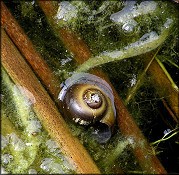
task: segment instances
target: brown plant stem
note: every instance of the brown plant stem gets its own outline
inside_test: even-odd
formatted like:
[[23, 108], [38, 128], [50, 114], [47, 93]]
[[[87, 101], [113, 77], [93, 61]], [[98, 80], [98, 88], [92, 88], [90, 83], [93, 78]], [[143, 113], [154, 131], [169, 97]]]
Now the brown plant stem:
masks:
[[[71, 33], [65, 28], [60, 28], [57, 24], [55, 18], [56, 13], [57, 15], [58, 5], [56, 1], [51, 2], [49, 1], [42, 1], [38, 0], [39, 4], [44, 12], [48, 20], [55, 30], [59, 35], [64, 44], [74, 55], [75, 59], [78, 64], [81, 64], [87, 60], [88, 60], [91, 55], [92, 55], [90, 51], [84, 42], [80, 37], [79, 35], [73, 33], [73, 31], [70, 31]], [[69, 42], [70, 41], [72, 42]], [[81, 47], [82, 46], [84, 47]]]
[[[113, 87], [107, 78], [102, 71], [98, 68], [99, 69], [96, 68], [91, 71], [95, 74], [105, 79], [111, 86], [113, 90], [115, 101], [115, 105], [117, 113], [117, 119], [118, 125], [122, 133], [127, 139], [131, 139], [134, 141], [135, 147], [133, 150], [134, 153], [138, 159], [142, 168], [143, 168], [144, 172], [149, 174], [153, 173], [160, 174], [166, 174], [165, 170], [156, 156], [152, 154], [152, 150], [147, 141], [138, 127], [130, 115], [123, 103], [118, 94]], [[79, 64], [81, 64], [88, 59], [89, 59], [92, 54], [84, 42], [80, 39], [78, 35], [71, 31], [69, 32], [67, 29], [59, 27], [54, 19], [57, 12], [57, 8], [58, 8], [56, 5], [49, 1], [39, 1], [39, 3], [41, 7], [55, 31], [56, 32], [69, 50], [74, 53], [76, 62]]]
[[62, 151], [76, 169], [76, 173], [89, 174], [94, 173], [96, 174], [100, 172], [91, 158], [83, 146], [76, 137], [72, 136], [64, 120], [58, 111], [54, 103], [33, 72], [25, 61], [20, 53], [10, 39], [2, 27], [1, 29], [1, 58], [2, 64], [5, 69], [9, 75], [16, 84], [16, 85], [21, 86], [28, 89], [35, 97], [36, 103], [32, 104], [34, 110], [37, 115], [41, 121], [46, 130], [50, 133], [51, 137], [56, 141]]
[[163, 104], [168, 111], [169, 113], [178, 124], [178, 119], [176, 117], [173, 112], [167, 104], [165, 100], [163, 98], [162, 100]]
[[[155, 59], [154, 59], [150, 66], [148, 70], [148, 72], [154, 79], [154, 81], [152, 81], [153, 85], [154, 86], [161, 97], [165, 97], [166, 100], [170, 107], [166, 108], [172, 110], [169, 110], [169, 113], [174, 113], [174, 116], [173, 114], [171, 115], [178, 124], [179, 118], [179, 92], [178, 87], [172, 86], [172, 84], [168, 77], [165, 73], [164, 71]], [[150, 53], [146, 54], [145, 55], [145, 59], [141, 59], [144, 60], [144, 64], [146, 64], [147, 65], [151, 57], [151, 54]], [[166, 105], [165, 103], [164, 105]]]
[[5, 30], [11, 38], [20, 51], [34, 70], [49, 90], [51, 94], [53, 94], [56, 98], [58, 92], [60, 83], [58, 82], [52, 73], [52, 72], [41, 56], [37, 51], [28, 37], [27, 37], [22, 29], [9, 11], [3, 2], [1, 0], [1, 24]]
[[131, 140], [135, 146], [134, 145], [133, 151], [134, 155], [138, 158], [140, 165], [142, 168], [144, 173], [151, 174], [155, 173], [156, 174], [167, 174], [165, 170], [160, 162], [156, 156], [152, 154], [152, 149], [144, 136], [140, 130], [124, 105], [118, 94], [110, 82], [104, 74], [100, 70], [96, 68], [97, 69], [93, 69], [93, 73], [98, 76], [99, 76], [107, 81], [111, 87], [113, 91], [115, 104], [117, 115], [117, 121], [119, 129], [126, 138]]

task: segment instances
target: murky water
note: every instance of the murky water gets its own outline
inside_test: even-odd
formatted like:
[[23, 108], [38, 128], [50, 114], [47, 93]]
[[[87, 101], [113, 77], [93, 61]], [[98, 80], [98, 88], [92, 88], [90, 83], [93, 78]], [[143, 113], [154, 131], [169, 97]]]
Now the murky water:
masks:
[[[136, 2], [134, 1], [120, 2], [116, 1], [93, 1], [93, 3], [86, 1], [56, 1], [57, 10], [53, 18], [55, 23], [51, 25], [37, 2], [34, 1], [4, 2], [10, 11], [52, 71], [53, 74], [61, 85], [54, 82], [54, 86], [61, 88], [65, 86], [65, 80], [70, 77], [76, 72], [86, 72], [90, 73], [93, 68], [101, 69], [105, 74], [121, 99], [134, 120], [148, 141], [152, 146], [152, 150], [148, 150], [148, 155], [156, 155], [161, 162], [168, 173], [179, 173], [177, 168], [178, 164], [177, 148], [178, 144], [178, 128], [177, 123], [172, 117], [171, 112], [167, 110], [166, 105], [171, 108], [168, 98], [170, 95], [164, 86], [157, 82], [155, 76], [160, 76], [159, 72], [153, 72], [148, 63], [155, 54], [158, 60], [157, 64], [163, 65], [161, 70], [170, 77], [171, 87], [177, 87], [179, 84], [177, 77], [178, 73], [178, 54], [177, 50], [178, 38], [178, 17], [177, 4], [173, 2], [151, 1]], [[32, 107], [36, 100], [28, 89], [15, 85], [4, 68], [2, 68], [1, 98], [2, 104], [1, 110], [2, 120], [2, 125], [1, 148], [2, 152], [1, 163], [5, 171], [13, 173], [46, 174], [63, 173], [75, 173], [75, 169], [64, 156], [54, 140], [52, 139], [39, 120]], [[58, 107], [69, 127], [72, 134], [77, 137], [87, 150], [103, 174], [104, 173], [120, 173], [120, 168], [126, 173], [147, 173], [147, 166], [142, 166], [139, 158], [135, 157], [134, 149], [141, 149], [137, 146], [143, 146], [143, 141], [137, 144], [132, 136], [124, 135], [118, 127], [119, 124], [115, 121], [111, 128], [112, 134], [108, 142], [104, 143], [98, 143], [95, 138], [91, 137], [91, 133], [99, 133], [100, 127], [93, 128], [93, 122], [88, 126], [78, 125], [68, 120], [63, 113], [61, 109], [62, 105]], [[61, 29], [64, 26], [69, 33], [75, 33], [78, 39], [76, 41], [73, 37], [65, 40], [66, 35], [59, 37], [58, 32], [54, 27]], [[89, 49], [81, 51], [78, 47], [83, 41]], [[79, 66], [76, 60], [80, 55], [89, 61], [82, 61]], [[56, 104], [59, 104], [59, 99], [55, 98], [51, 96]], [[79, 44], [73, 42], [80, 40]], [[101, 95], [98, 88], [97, 93]], [[176, 113], [172, 110], [174, 117]], [[28, 99], [24, 94], [28, 95]], [[93, 117], [97, 115], [93, 113]], [[159, 140], [162, 139], [169, 138], [165, 140]]]

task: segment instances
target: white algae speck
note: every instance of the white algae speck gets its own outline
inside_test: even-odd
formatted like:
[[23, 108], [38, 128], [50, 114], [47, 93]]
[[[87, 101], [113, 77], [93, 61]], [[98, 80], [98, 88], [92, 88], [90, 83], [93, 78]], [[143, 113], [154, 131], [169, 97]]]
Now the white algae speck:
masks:
[[51, 151], [49, 152], [53, 152], [57, 150], [58, 148], [58, 146], [56, 142], [51, 139], [47, 141], [46, 144], [47, 148]]
[[34, 169], [29, 169], [29, 174], [37, 174], [37, 171]]
[[77, 17], [77, 14], [78, 12], [75, 6], [71, 5], [70, 3], [66, 1], [61, 1], [63, 2], [59, 3], [59, 8], [57, 14], [56, 18], [57, 17], [59, 19], [63, 19], [64, 21], [68, 21], [75, 17]]
[[1, 158], [2, 158], [2, 163], [6, 165], [13, 159], [13, 156], [9, 154], [3, 154]]
[[2, 151], [6, 146], [7, 148], [7, 146], [9, 142], [9, 141], [8, 137], [6, 137], [2, 135], [1, 136], [1, 147]]
[[25, 149], [25, 145], [23, 141], [20, 139], [18, 137], [15, 133], [13, 133], [9, 135], [11, 143], [14, 147], [14, 150], [19, 151], [23, 151]]
[[27, 121], [27, 126], [26, 130], [28, 133], [41, 132], [41, 130], [39, 130], [43, 127], [42, 126], [40, 121]]
[[54, 173], [60, 173], [58, 174], [63, 173], [64, 173], [64, 172], [61, 165], [57, 163], [55, 163], [52, 159], [48, 158], [43, 159], [41, 162], [43, 163], [40, 165], [40, 169], [41, 168], [45, 171], [47, 172], [52, 171]]

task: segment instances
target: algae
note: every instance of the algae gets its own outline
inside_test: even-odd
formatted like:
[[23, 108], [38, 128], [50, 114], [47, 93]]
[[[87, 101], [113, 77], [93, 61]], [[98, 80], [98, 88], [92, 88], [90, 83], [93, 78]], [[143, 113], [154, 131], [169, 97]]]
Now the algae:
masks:
[[[2, 127], [1, 154], [2, 152], [1, 158], [3, 167], [7, 170], [8, 173], [16, 174], [41, 173], [74, 173], [75, 171], [70, 165], [67, 160], [58, 148], [57, 144], [50, 137], [47, 132], [43, 127], [41, 123], [38, 119], [32, 108], [30, 100], [23, 95], [22, 87], [19, 89], [12, 81], [6, 72], [3, 67], [1, 67], [2, 79], [1, 85], [2, 89], [1, 93], [4, 98], [1, 98], [2, 106], [1, 110], [2, 120]], [[13, 107], [11, 110], [11, 105]], [[45, 161], [48, 159], [49, 161]]]
[[[112, 16], [126, 8], [126, 2], [110, 1], [93, 1], [93, 3], [86, 1], [58, 1], [59, 7], [56, 17], [59, 27], [63, 26], [80, 34], [92, 52], [93, 56], [79, 68], [73, 60], [74, 54], [69, 52], [48, 23], [46, 18], [36, 1], [14, 1], [12, 2], [5, 2], [18, 22], [56, 75], [61, 81], [72, 75], [74, 71], [86, 71], [95, 66], [100, 66], [108, 76], [111, 82], [122, 99], [125, 100], [129, 89], [134, 85], [144, 68], [140, 55], [146, 52], [153, 51], [157, 46], [161, 45], [161, 49], [159, 53], [159, 59], [164, 62], [173, 61], [177, 66], [178, 62], [177, 43], [178, 29], [173, 27], [177, 24], [177, 11], [175, 5], [170, 2], [152, 1], [155, 6], [155, 10], [145, 14], [143, 13], [135, 17], [129, 15], [130, 19], [127, 23], [113, 20]], [[6, 135], [2, 126], [2, 164], [8, 172], [15, 173], [39, 173], [44, 174], [59, 173], [73, 173], [75, 172], [64, 158], [62, 154], [48, 134], [42, 127], [30, 106], [29, 100], [25, 99], [14, 84], [10, 86], [4, 85], [4, 77], [2, 80], [2, 115], [4, 123], [10, 126]], [[121, 134], [115, 125], [113, 136], [107, 144], [99, 144], [94, 140], [90, 138], [87, 128], [75, 125], [67, 121], [73, 135], [78, 137], [89, 152], [103, 173], [116, 173], [119, 165], [125, 173], [142, 173], [142, 170], [136, 159], [132, 153], [130, 147], [135, 145], [129, 143]], [[138, 125], [150, 142], [154, 142], [163, 136], [163, 131], [170, 126], [175, 128], [175, 124], [172, 120], [168, 119], [170, 117], [167, 112], [162, 106], [161, 99], [150, 83], [153, 77], [145, 76], [141, 82], [140, 87], [135, 94], [135, 96], [127, 106], [128, 110], [132, 115]], [[177, 160], [175, 153], [176, 149], [176, 135], [169, 142], [161, 143], [161, 147], [156, 150], [163, 164], [166, 168], [168, 172], [177, 172], [176, 164]], [[136, 9], [142, 8], [139, 3], [133, 4]], [[171, 159], [174, 161], [173, 166], [168, 165]], [[164, 124], [161, 116], [170, 124]], [[164, 149], [168, 149], [169, 153], [165, 153]], [[13, 96], [11, 86], [16, 96]], [[174, 71], [173, 75], [177, 75], [177, 71]], [[17, 141], [15, 146], [13, 138]], [[34, 123], [37, 127], [34, 131], [34, 127]], [[28, 135], [33, 132], [35, 135]], [[21, 166], [16, 168], [17, 164]], [[69, 12], [73, 10], [73, 14]], [[172, 66], [171, 72], [174, 70]], [[169, 149], [171, 146], [173, 150]]]

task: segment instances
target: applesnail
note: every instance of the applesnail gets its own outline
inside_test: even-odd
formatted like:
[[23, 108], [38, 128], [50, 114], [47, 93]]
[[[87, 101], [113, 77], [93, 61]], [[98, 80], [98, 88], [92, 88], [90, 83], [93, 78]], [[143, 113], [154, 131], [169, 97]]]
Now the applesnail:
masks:
[[[170, 33], [170, 30], [174, 24], [173, 17], [171, 16], [167, 16], [161, 21], [160, 25], [156, 25], [149, 30], [145, 30], [144, 32], [140, 32], [136, 33], [137, 37], [130, 42], [124, 46], [110, 50], [105, 50], [94, 55], [93, 55], [86, 61], [82, 64], [78, 66], [76, 70], [74, 70], [74, 75], [67, 79], [64, 84], [58, 98], [62, 103], [62, 110], [65, 116], [74, 122], [81, 125], [85, 125], [94, 126], [94, 131], [92, 134], [102, 143], [108, 141], [111, 136], [111, 130], [114, 123], [116, 114], [114, 104], [114, 99], [112, 91], [109, 85], [102, 79], [98, 77], [84, 72], [88, 72], [90, 69], [103, 64], [133, 57], [144, 54], [153, 50], [162, 45]], [[118, 12], [110, 15], [111, 25], [117, 26], [121, 28], [123, 33], [134, 34], [136, 29], [140, 30], [140, 24], [142, 28], [137, 17], [144, 15], [149, 22], [150, 20], [149, 16], [159, 10], [160, 6], [156, 2], [152, 1], [141, 2], [133, 1], [127, 1], [125, 7]], [[66, 79], [69, 75], [65, 75]], [[64, 11], [60, 11], [60, 15], [61, 13]]]
[[114, 104], [114, 99], [112, 90], [108, 83], [101, 78], [91, 74], [87, 73], [76, 73], [65, 81], [66, 82], [62, 85], [62, 89], [59, 94], [58, 98], [62, 104], [62, 110], [65, 117], [76, 123], [80, 125], [84, 125], [93, 126], [93, 131], [91, 135], [96, 138], [98, 142], [102, 143], [106, 142], [110, 139], [113, 125], [115, 121], [116, 116], [116, 112]]

